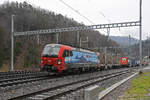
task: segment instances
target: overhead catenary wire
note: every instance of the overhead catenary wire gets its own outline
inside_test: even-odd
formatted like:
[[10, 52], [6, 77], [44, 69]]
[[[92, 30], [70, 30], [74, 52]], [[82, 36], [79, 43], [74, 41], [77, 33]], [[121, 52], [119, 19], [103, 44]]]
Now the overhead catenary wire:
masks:
[[[72, 10], [82, 17], [84, 18], [92, 24], [96, 24], [88, 18], [82, 14], [77, 10], [72, 7], [68, 4], [63, 1], [64, 0], [59, 0], [59, 1]], [[106, 31], [102, 30], [104, 33], [108, 33]], [[100, 31], [100, 33], [101, 33], [101, 32]]]
[[[109, 23], [110, 25], [111, 21], [111, 20], [107, 18], [103, 12], [99, 12], [99, 14], [101, 14]], [[107, 32], [106, 32], [108, 36], [108, 40], [109, 40], [110, 30], [110, 28], [107, 28]]]
[[99, 14], [103, 16], [110, 24], [111, 22], [111, 20], [105, 16], [106, 15], [102, 12], [99, 12]]
[[69, 5], [62, 0], [58, 0], [62, 3], [75, 12], [79, 15], [81, 16], [91, 23], [92, 24], [96, 24], [88, 18], [82, 14], [80, 12]]
[[[59, 0], [59, 1], [72, 10], [85, 19], [92, 24], [96, 24], [92, 21], [87, 17], [82, 14], [77, 10], [62, 0]], [[30, 2], [29, 0], [24, 0], [27, 2], [28, 2], [36, 7], [36, 5], [35, 4]], [[102, 30], [104, 33], [108, 33], [106, 31]], [[101, 32], [100, 31], [100, 33], [101, 33]]]

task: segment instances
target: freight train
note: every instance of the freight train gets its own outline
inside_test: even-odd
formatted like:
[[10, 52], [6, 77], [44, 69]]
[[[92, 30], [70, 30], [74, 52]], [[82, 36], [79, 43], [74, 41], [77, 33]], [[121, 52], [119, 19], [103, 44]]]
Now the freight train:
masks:
[[[40, 67], [41, 71], [59, 72], [74, 71], [79, 71], [92, 70], [96, 70], [101, 69], [114, 67], [115, 66], [125, 65], [129, 64], [127, 62], [127, 58], [122, 58], [120, 59], [120, 57], [116, 63], [107, 64], [111, 61], [108, 60], [108, 62], [106, 65], [106, 60], [104, 65], [103, 61], [104, 63], [103, 55], [101, 53], [97, 52], [92, 52], [92, 51], [79, 48], [74, 48], [70, 46], [59, 44], [47, 44], [44, 48], [41, 54], [41, 58]], [[115, 60], [117, 59], [115, 58], [114, 58]], [[124, 61], [124, 63], [120, 63], [123, 62]], [[109, 58], [111, 58], [110, 56]], [[124, 60], [120, 60], [122, 59]]]

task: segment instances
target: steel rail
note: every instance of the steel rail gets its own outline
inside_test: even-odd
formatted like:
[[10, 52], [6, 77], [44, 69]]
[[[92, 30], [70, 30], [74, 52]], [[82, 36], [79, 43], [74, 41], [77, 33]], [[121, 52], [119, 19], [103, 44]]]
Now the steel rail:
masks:
[[[44, 99], [43, 97], [43, 100], [52, 99], [59, 96], [64, 95], [64, 94], [72, 92], [77, 90], [91, 85], [99, 82], [102, 81], [118, 76], [126, 73], [130, 71], [129, 70], [128, 68], [127, 70], [116, 72], [110, 74], [102, 75], [92, 78], [78, 81], [65, 84], [50, 88], [38, 91], [32, 93], [26, 94], [16, 97], [9, 99], [12, 100], [18, 100], [26, 98], [35, 97], [36, 95], [40, 95], [45, 93], [49, 93], [51, 91], [57, 90], [58, 88], [58, 93], [50, 94], [47, 96], [46, 95]], [[73, 88], [66, 90], [66, 87], [73, 86], [71, 85], [75, 85], [74, 88]], [[67, 91], [62, 91], [60, 90], [61, 88], [65, 90]]]

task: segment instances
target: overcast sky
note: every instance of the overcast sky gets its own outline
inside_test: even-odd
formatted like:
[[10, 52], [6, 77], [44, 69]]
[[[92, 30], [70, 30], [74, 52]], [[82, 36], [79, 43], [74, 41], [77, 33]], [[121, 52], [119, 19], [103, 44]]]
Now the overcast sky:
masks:
[[[100, 24], [110, 23], [119, 22], [123, 22], [138, 21], [139, 19], [139, 0], [62, 0], [63, 1], [67, 4], [69, 5], [80, 13], [85, 16], [93, 22], [93, 23], [90, 22], [81, 16], [61, 2], [61, 0], [1, 0], [0, 1], [2, 3], [6, 1], [17, 1], [21, 2], [26, 1], [29, 3], [33, 4], [34, 6], [38, 6], [45, 9], [56, 12], [56, 13], [60, 13], [79, 22], [81, 22], [85, 24], [85, 25]], [[147, 38], [149, 32], [149, 37], [150, 35], [150, 27], [149, 29], [150, 23], [149, 19], [150, 17], [150, 0], [143, 0], [143, 33], [142, 38], [145, 39]], [[110, 35], [121, 36], [128, 36], [129, 34], [133, 37], [139, 39], [139, 29], [136, 25], [136, 27], [127, 28], [113, 29], [110, 30]], [[106, 34], [106, 30], [99, 30], [102, 34]]]

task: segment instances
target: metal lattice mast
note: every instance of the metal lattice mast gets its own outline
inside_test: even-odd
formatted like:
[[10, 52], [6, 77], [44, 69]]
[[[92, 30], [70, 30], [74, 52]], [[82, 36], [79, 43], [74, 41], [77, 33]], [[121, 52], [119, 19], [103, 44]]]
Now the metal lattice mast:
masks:
[[118, 23], [104, 24], [93, 25], [87, 26], [72, 27], [65, 28], [53, 29], [48, 29], [44, 30], [32, 31], [20, 32], [16, 32], [15, 31], [14, 36], [29, 35], [45, 34], [54, 33], [64, 32], [75, 31], [87, 30], [94, 29], [101, 29], [116, 28], [124, 27], [139, 26], [140, 24], [140, 22], [138, 21], [134, 21], [132, 22], [128, 22]]
[[142, 0], [140, 0], [140, 11], [139, 15], [140, 13], [139, 20], [140, 24], [139, 29], [139, 33], [140, 39], [139, 44], [139, 48], [140, 62], [140, 66], [142, 70]]
[[14, 15], [11, 15], [11, 71], [15, 70], [14, 69]]

